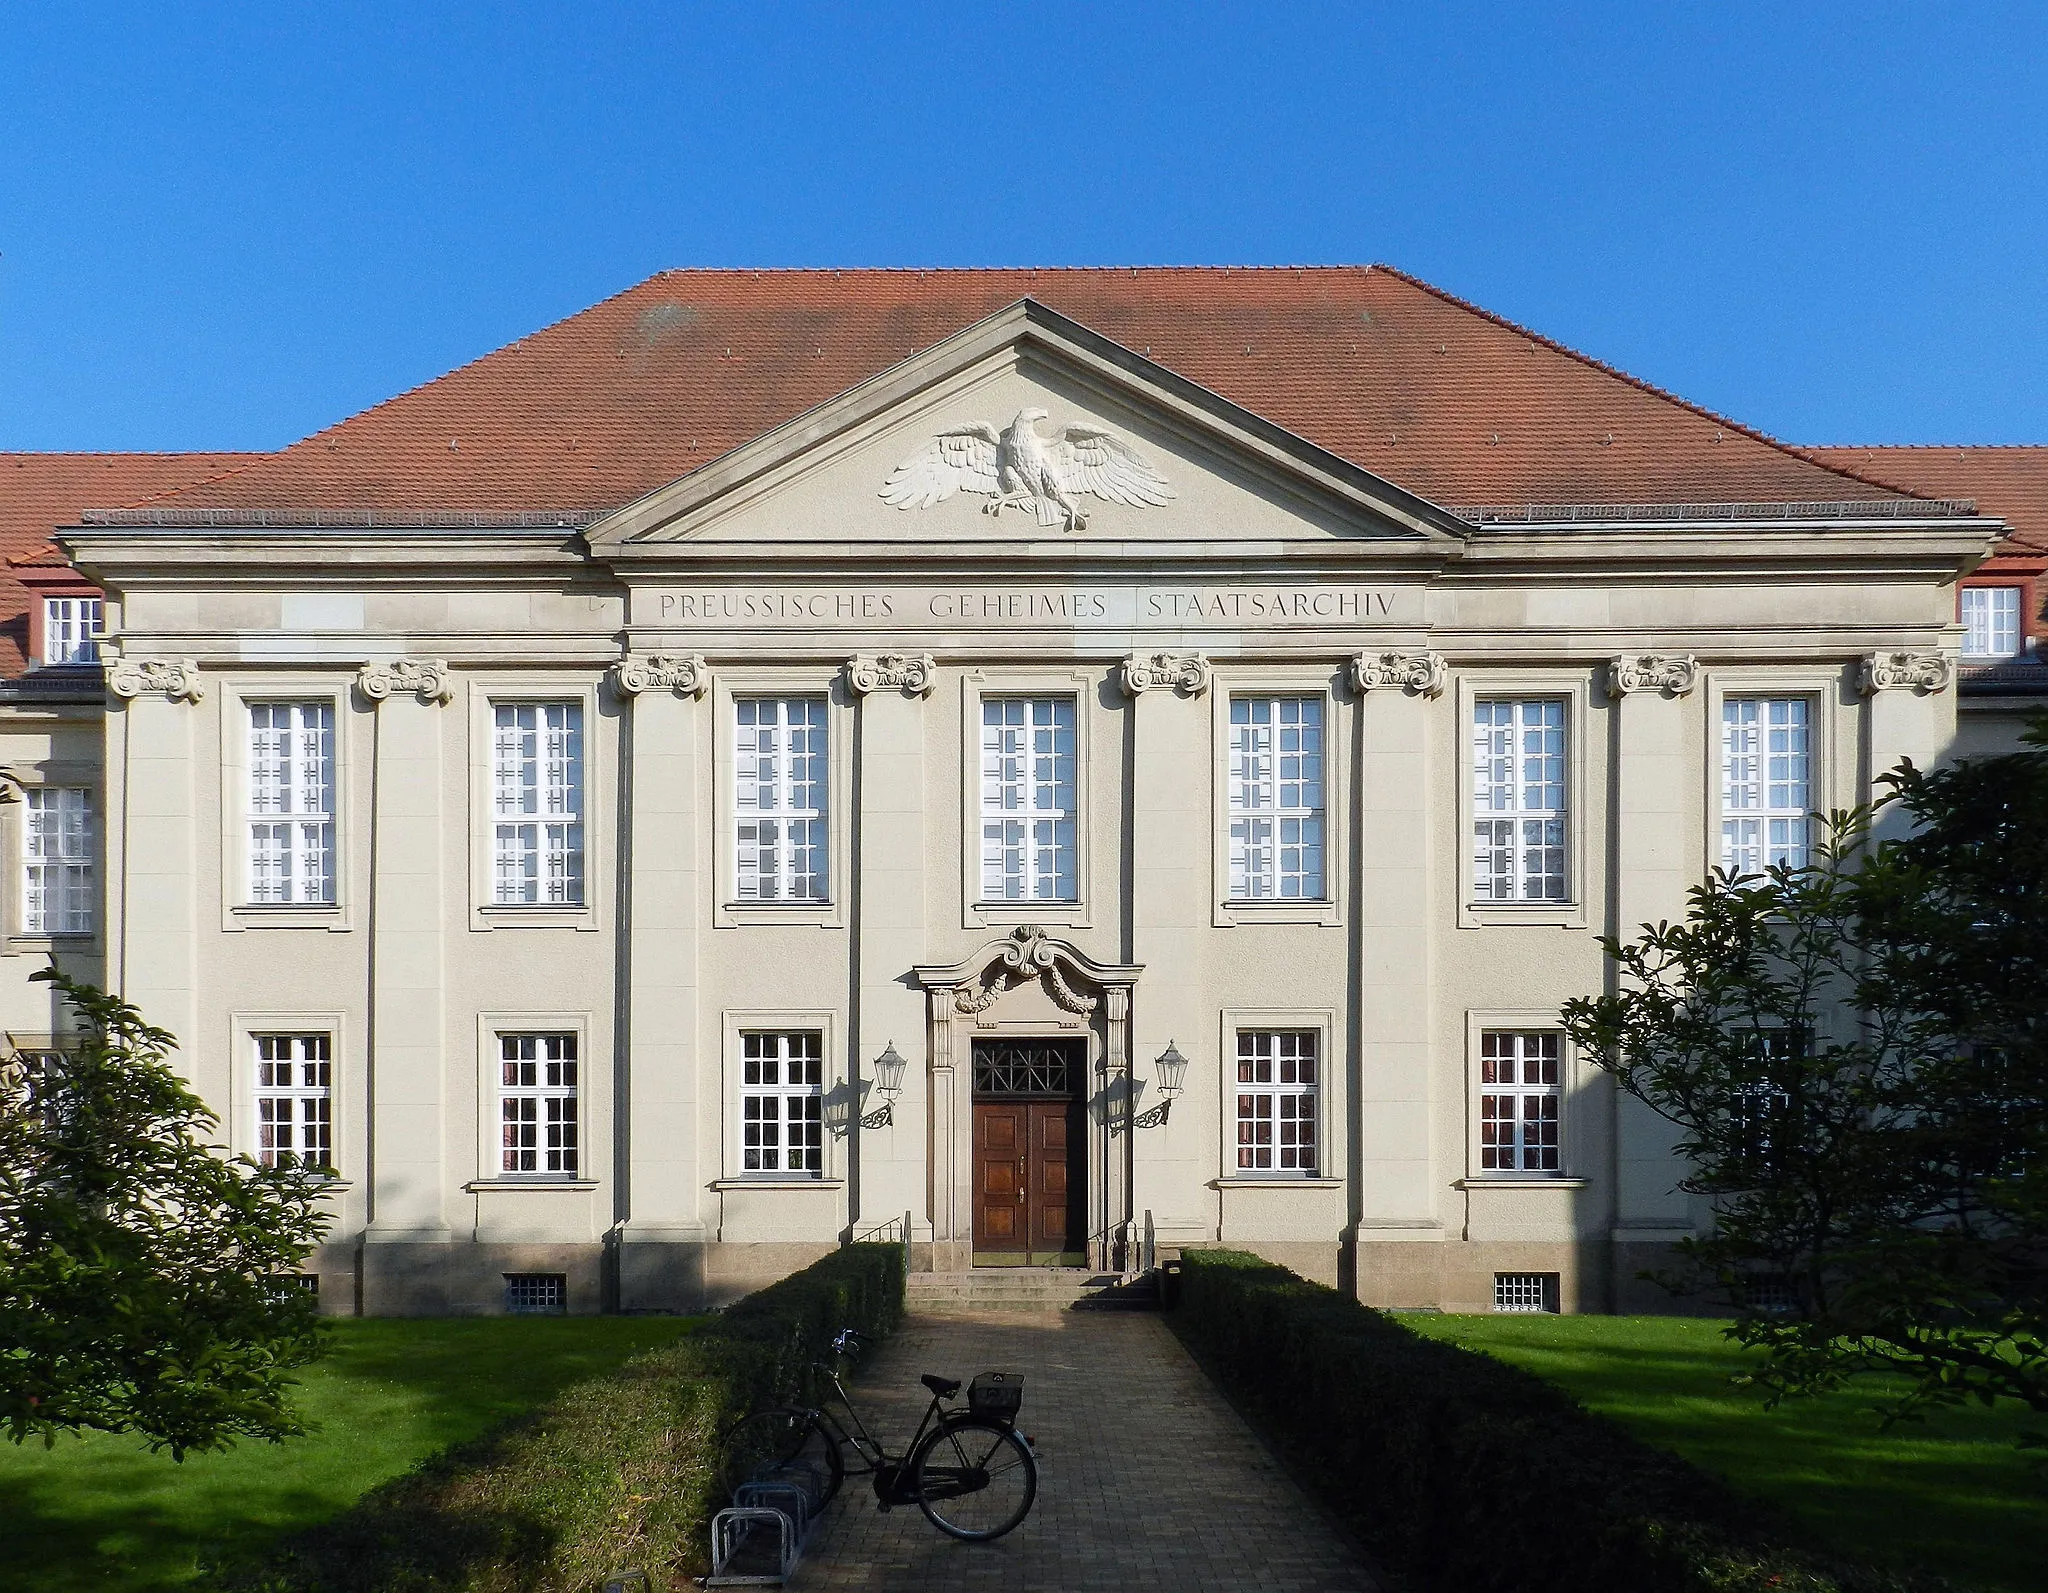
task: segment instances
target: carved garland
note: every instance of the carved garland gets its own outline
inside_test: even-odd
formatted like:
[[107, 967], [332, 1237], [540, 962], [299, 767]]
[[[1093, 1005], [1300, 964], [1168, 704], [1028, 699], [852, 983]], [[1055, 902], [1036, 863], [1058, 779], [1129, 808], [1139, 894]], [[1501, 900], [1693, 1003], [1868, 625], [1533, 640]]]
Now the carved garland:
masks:
[[380, 703], [396, 694], [413, 693], [426, 705], [444, 704], [451, 700], [453, 694], [448, 682], [448, 668], [444, 661], [434, 659], [401, 658], [372, 663], [363, 667], [357, 677], [357, 687], [371, 702]]
[[112, 662], [107, 674], [107, 688], [116, 697], [128, 702], [145, 695], [160, 695], [169, 700], [199, 701], [204, 694], [197, 661], [192, 659], [123, 658]]
[[1431, 652], [1408, 653], [1390, 652], [1360, 653], [1352, 660], [1352, 680], [1361, 693], [1383, 688], [1401, 688], [1412, 694], [1432, 699], [1442, 694], [1447, 680], [1447, 666], [1442, 656]]
[[1176, 654], [1160, 652], [1144, 655], [1133, 655], [1125, 660], [1121, 668], [1121, 680], [1125, 694], [1136, 697], [1154, 686], [1171, 687], [1188, 697], [1199, 696], [1209, 688], [1212, 675], [1211, 665], [1201, 653]]
[[1901, 650], [1869, 654], [1862, 662], [1858, 687], [1864, 696], [1887, 690], [1911, 689], [1924, 695], [1943, 691], [1954, 682], [1955, 662], [1947, 653]]
[[1694, 688], [1697, 675], [1697, 659], [1691, 654], [1673, 655], [1647, 653], [1619, 656], [1609, 662], [1607, 694], [1615, 700], [1639, 691], [1660, 690], [1673, 697], [1685, 696]]
[[878, 690], [894, 688], [919, 696], [928, 694], [935, 681], [936, 660], [930, 655], [881, 654], [877, 655], [857, 655], [845, 663], [845, 675], [848, 686], [855, 694], [865, 696]]
[[700, 655], [656, 655], [630, 655], [617, 666], [615, 678], [618, 691], [630, 696], [652, 691], [669, 690], [685, 696], [701, 696], [709, 682], [706, 660]]

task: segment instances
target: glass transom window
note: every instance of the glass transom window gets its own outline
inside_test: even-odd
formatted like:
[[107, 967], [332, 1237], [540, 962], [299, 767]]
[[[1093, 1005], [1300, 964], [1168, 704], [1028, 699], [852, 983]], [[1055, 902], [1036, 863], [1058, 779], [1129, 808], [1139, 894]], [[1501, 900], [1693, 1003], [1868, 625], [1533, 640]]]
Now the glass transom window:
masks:
[[2020, 622], [2021, 588], [2014, 586], [1981, 586], [1963, 588], [1960, 594], [1960, 614], [1965, 630], [1963, 655], [1970, 658], [2007, 658], [2017, 655], [2021, 646]]
[[1325, 896], [1325, 771], [1324, 700], [1319, 696], [1273, 698], [1233, 697], [1230, 706], [1229, 832], [1231, 900], [1322, 900]]
[[744, 698], [735, 700], [735, 894], [741, 902], [820, 902], [828, 898], [828, 758], [826, 702], [822, 697]]
[[1531, 1032], [1488, 1032], [1482, 1035], [1480, 1094], [1480, 1171], [1487, 1173], [1557, 1174], [1561, 1171], [1561, 1076], [1562, 1036], [1554, 1031]]
[[1734, 875], [1760, 874], [1772, 866], [1802, 867], [1808, 862], [1811, 830], [1811, 698], [1730, 698], [1724, 701], [1722, 720], [1722, 868]]
[[1567, 898], [1566, 799], [1566, 704], [1558, 698], [1482, 701], [1475, 703], [1473, 898], [1478, 903], [1551, 902]]
[[742, 1035], [740, 1130], [741, 1169], [744, 1173], [787, 1176], [822, 1176], [822, 1036], [816, 1031], [746, 1033]]
[[104, 632], [104, 603], [100, 597], [54, 597], [45, 599], [42, 661], [45, 666], [84, 665], [100, 662], [99, 641]]
[[584, 761], [582, 704], [572, 702], [494, 703], [493, 708], [493, 901], [495, 905], [581, 906], [584, 898]]
[[1236, 1080], [1236, 1170], [1242, 1174], [1317, 1175], [1319, 1165], [1318, 1152], [1319, 1034], [1314, 1030], [1246, 1031], [1237, 1035]]
[[501, 1140], [500, 1173], [512, 1176], [576, 1178], [579, 1164], [579, 1073], [577, 1036], [573, 1033], [500, 1034], [499, 1089]]
[[332, 1116], [331, 1037], [325, 1033], [267, 1033], [254, 1036], [258, 1160], [265, 1166], [296, 1164], [325, 1169], [332, 1167]]
[[335, 901], [335, 832], [334, 709], [331, 701], [249, 703], [248, 901], [258, 904], [331, 903]]
[[1075, 699], [1071, 697], [985, 698], [982, 704], [982, 900], [987, 902], [1024, 901], [1072, 902], [1077, 900]]
[[95, 829], [90, 791], [81, 788], [31, 787], [24, 792], [22, 932], [33, 935], [85, 935], [93, 932], [94, 902]]

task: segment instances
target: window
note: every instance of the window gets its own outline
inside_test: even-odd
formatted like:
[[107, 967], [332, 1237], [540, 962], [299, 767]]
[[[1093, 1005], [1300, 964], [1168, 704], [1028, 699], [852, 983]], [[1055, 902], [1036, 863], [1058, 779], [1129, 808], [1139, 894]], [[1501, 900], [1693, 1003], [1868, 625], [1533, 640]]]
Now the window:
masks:
[[1325, 782], [1324, 703], [1322, 697], [1235, 698], [1230, 703], [1230, 893], [1232, 901], [1319, 900], [1325, 897]]
[[1077, 901], [1075, 699], [1071, 697], [985, 698], [982, 704], [982, 900], [987, 901]]
[[87, 935], [93, 933], [95, 844], [91, 792], [81, 788], [31, 787], [25, 791], [23, 837], [23, 933], [34, 935]]
[[823, 1171], [822, 1066], [822, 1035], [815, 1031], [751, 1032], [742, 1035], [741, 1130], [741, 1170], [745, 1173], [790, 1176], [821, 1176]]
[[1722, 705], [1722, 869], [1739, 876], [1761, 874], [1771, 866], [1803, 867], [1808, 862], [1811, 828], [1811, 759], [1812, 701], [1807, 698], [1727, 698]]
[[100, 597], [53, 597], [44, 599], [44, 617], [42, 663], [46, 666], [81, 665], [95, 664], [100, 661], [99, 640], [104, 633], [104, 604]]
[[2021, 588], [2014, 586], [1980, 586], [1963, 588], [1960, 594], [1960, 616], [1965, 628], [1963, 655], [1967, 658], [2008, 658], [2017, 655], [2021, 648], [2020, 625]]
[[0, 1104], [14, 1102], [30, 1121], [40, 1123], [52, 1114], [63, 1090], [64, 1057], [61, 1052], [44, 1049], [26, 1049], [17, 1051], [0, 1063]]
[[1561, 902], [1567, 897], [1565, 703], [1559, 699], [1481, 700], [1475, 704], [1474, 749], [1474, 836], [1473, 891], [1475, 902]]
[[566, 1274], [503, 1274], [505, 1285], [505, 1308], [508, 1314], [566, 1314]]
[[503, 1175], [574, 1178], [578, 1175], [579, 1122], [577, 1037], [574, 1033], [500, 1034], [500, 1101], [501, 1148], [500, 1171]]
[[735, 699], [736, 899], [746, 902], [820, 902], [828, 897], [827, 793], [828, 789], [826, 703], [822, 697]]
[[1737, 1081], [1730, 1103], [1738, 1160], [1752, 1170], [1760, 1171], [1768, 1166], [1775, 1145], [1788, 1125], [1793, 1096], [1785, 1086], [1785, 1077], [1807, 1053], [1807, 1042], [1803, 1029], [1775, 1027], [1756, 1030], [1749, 1036], [1748, 1051], [1755, 1067], [1755, 1076]]
[[334, 837], [334, 711], [331, 702], [249, 703], [249, 808], [248, 900], [258, 904], [331, 903], [335, 900]]
[[1562, 1035], [1553, 1031], [1525, 1032], [1488, 1031], [1482, 1035], [1480, 1094], [1480, 1168], [1483, 1173], [1558, 1174], [1561, 1170], [1560, 1137]]
[[1319, 1034], [1311, 1031], [1240, 1031], [1237, 1037], [1236, 1166], [1239, 1173], [1275, 1173], [1312, 1177], [1318, 1173], [1317, 1103]]
[[332, 1169], [332, 1108], [330, 1035], [323, 1033], [265, 1033], [254, 1035], [258, 1161], [267, 1166], [299, 1164], [324, 1169]]
[[1494, 1310], [1501, 1313], [1524, 1314], [1553, 1313], [1558, 1310], [1558, 1275], [1543, 1273], [1496, 1273], [1494, 1283]]
[[582, 705], [571, 702], [493, 704], [493, 783], [494, 789], [493, 900], [496, 905], [580, 906], [584, 898], [584, 774]]

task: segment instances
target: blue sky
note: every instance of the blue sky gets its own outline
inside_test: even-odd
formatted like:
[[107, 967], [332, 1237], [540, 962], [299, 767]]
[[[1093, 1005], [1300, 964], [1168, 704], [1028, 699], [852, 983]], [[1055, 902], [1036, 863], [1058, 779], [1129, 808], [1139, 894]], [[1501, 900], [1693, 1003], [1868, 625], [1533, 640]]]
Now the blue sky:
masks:
[[1390, 5], [446, 5], [15, 5], [0, 22], [0, 448], [274, 448], [670, 266], [1387, 262], [1776, 435], [1812, 442], [2048, 442], [2048, 76], [2048, 5], [1900, 4], [1518, 6]]

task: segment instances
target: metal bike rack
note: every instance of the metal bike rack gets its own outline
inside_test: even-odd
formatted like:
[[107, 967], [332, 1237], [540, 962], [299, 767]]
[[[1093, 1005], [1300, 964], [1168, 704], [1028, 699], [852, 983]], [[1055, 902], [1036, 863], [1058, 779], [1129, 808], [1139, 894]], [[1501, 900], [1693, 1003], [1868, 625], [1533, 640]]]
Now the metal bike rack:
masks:
[[[795, 1572], [809, 1529], [825, 1505], [828, 1479], [821, 1469], [802, 1461], [768, 1467], [735, 1489], [732, 1507], [719, 1511], [712, 1522], [713, 1566], [705, 1587], [780, 1586]], [[766, 1559], [772, 1544], [772, 1570]]]

